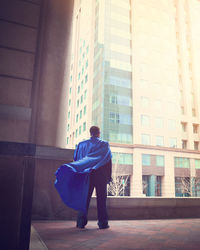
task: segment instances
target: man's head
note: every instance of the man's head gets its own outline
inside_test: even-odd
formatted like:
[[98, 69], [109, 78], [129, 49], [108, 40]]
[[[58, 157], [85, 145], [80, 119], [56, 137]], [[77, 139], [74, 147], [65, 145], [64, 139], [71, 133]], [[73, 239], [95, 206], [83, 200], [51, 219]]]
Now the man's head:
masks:
[[96, 126], [92, 126], [90, 129], [90, 133], [91, 137], [99, 137], [100, 135], [100, 128]]

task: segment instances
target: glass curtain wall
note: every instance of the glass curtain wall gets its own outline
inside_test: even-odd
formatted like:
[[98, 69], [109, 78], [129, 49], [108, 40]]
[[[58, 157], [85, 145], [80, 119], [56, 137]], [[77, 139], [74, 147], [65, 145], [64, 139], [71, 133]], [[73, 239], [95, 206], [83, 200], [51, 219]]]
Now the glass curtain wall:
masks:
[[[105, 1], [96, 1], [95, 37], [95, 53], [94, 68], [93, 91], [93, 110], [92, 117], [93, 123], [101, 126], [102, 134], [101, 133], [102, 138], [111, 142], [131, 144], [133, 143], [132, 134], [132, 88], [131, 65], [131, 43], [130, 36], [131, 32], [130, 17], [130, 4], [128, 0], [123, 2], [119, 1], [107, 0]], [[100, 29], [103, 29], [103, 39], [99, 39]], [[100, 19], [104, 17], [104, 22]]]

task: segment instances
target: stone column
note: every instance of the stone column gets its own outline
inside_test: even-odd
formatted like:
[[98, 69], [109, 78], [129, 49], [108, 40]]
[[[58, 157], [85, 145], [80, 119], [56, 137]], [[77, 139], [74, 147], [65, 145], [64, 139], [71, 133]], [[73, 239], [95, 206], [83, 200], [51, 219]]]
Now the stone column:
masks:
[[131, 185], [130, 189], [131, 193], [131, 196], [136, 197], [141, 197], [143, 196], [142, 181], [142, 158], [140, 150], [136, 149], [134, 149], [133, 165], [133, 174], [131, 180]]
[[[165, 197], [175, 197], [175, 186], [174, 163], [174, 156], [169, 154], [166, 154], [165, 157], [165, 173], [163, 177], [162, 186], [162, 196]], [[166, 164], [167, 162], [167, 166]]]
[[73, 11], [73, 0], [48, 0], [46, 6], [44, 15], [45, 15], [42, 25], [43, 25], [41, 37], [42, 41], [40, 51], [40, 65], [38, 81], [39, 81], [39, 86], [33, 97], [33, 104], [34, 108], [32, 116], [32, 124], [30, 140], [36, 144], [54, 146], [65, 147], [66, 138], [67, 118], [66, 107], [67, 109], [67, 96], [68, 78], [66, 77], [69, 69], [68, 60], [70, 52], [71, 30]]

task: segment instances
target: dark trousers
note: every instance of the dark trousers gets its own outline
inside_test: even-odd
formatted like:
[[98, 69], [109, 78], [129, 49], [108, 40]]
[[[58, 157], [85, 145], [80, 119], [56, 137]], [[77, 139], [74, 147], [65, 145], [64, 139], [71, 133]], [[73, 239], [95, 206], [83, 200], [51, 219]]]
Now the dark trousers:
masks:
[[[103, 227], [107, 225], [108, 223], [108, 218], [106, 205], [107, 193], [107, 179], [103, 176], [102, 176], [100, 171], [94, 171], [96, 172], [92, 172], [90, 176], [90, 180], [88, 196], [87, 203], [87, 210], [88, 210], [91, 198], [94, 188], [96, 189], [97, 205], [98, 219], [98, 223], [99, 227]], [[87, 213], [84, 213], [80, 211], [78, 214], [77, 220], [77, 224], [78, 226], [82, 226], [84, 227], [87, 223]]]

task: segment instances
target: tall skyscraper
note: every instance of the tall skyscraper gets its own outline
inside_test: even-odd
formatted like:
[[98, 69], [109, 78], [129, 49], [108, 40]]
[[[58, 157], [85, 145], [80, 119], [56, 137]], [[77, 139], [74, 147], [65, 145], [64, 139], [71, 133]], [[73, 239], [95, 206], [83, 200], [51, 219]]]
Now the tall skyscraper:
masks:
[[200, 72], [198, 68], [200, 55], [200, 0], [75, 0], [73, 42], [71, 63], [68, 109], [68, 132], [67, 141], [68, 147], [74, 148], [78, 142], [89, 137], [89, 126], [98, 125], [101, 129], [101, 137], [110, 142], [113, 155], [113, 162], [117, 164], [117, 171], [119, 175], [128, 176], [129, 184], [125, 193], [134, 196], [188, 196], [192, 195], [200, 196], [200, 156], [199, 152], [200, 130]]

